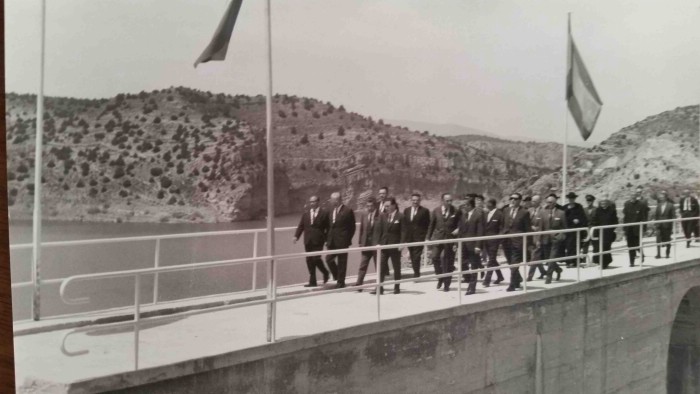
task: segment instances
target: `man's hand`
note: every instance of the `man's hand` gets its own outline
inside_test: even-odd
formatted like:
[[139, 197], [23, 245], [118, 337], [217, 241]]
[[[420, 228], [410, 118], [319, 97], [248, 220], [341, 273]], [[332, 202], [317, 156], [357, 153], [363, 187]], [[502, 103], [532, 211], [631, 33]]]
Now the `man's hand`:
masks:
[[578, 219], [574, 219], [573, 222], [575, 224], [579, 224], [579, 220]]
[[475, 253], [479, 254], [480, 252], [481, 254], [481, 249], [479, 247], [475, 247]]
[[296, 237], [293, 238], [293, 242], [295, 245], [298, 241], [298, 238]]
[[458, 234], [458, 229], [455, 229], [451, 234], [455, 236]]

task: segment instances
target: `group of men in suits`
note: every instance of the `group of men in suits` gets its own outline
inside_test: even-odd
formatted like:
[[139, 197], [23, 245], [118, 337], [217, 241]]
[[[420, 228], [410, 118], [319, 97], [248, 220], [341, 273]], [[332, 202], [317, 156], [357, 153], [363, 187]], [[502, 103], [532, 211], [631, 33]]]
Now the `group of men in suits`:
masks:
[[[507, 263], [511, 265], [521, 264], [526, 256], [528, 261], [550, 260], [545, 264], [531, 264], [526, 280], [532, 281], [537, 271], [547, 284], [560, 279], [562, 270], [558, 262], [565, 262], [567, 267], [576, 267], [583, 259], [574, 256], [587, 255], [589, 248], [593, 247], [593, 262], [607, 268], [612, 261], [611, 247], [616, 238], [615, 228], [595, 230], [589, 245], [587, 233], [590, 227], [619, 224], [615, 203], [603, 197], [596, 207], [594, 195], [586, 195], [586, 207], [576, 202], [578, 196], [572, 192], [566, 195], [567, 205], [558, 205], [558, 195], [550, 194], [542, 201], [539, 195], [524, 198], [520, 193], [511, 193], [508, 204], [499, 209], [495, 199], [486, 200], [483, 196], [472, 194], [466, 196], [464, 204], [458, 208], [454, 206], [452, 194], [444, 193], [441, 197], [441, 205], [431, 211], [421, 205], [421, 195], [416, 193], [411, 196], [411, 205], [400, 212], [395, 199], [388, 196], [388, 188], [382, 186], [376, 197], [370, 197], [365, 203], [365, 210], [360, 215], [359, 246], [372, 246], [513, 234], [517, 236], [485, 241], [466, 241], [459, 245], [454, 242], [440, 242], [429, 247], [431, 261], [437, 275], [449, 274], [455, 270], [456, 252], [461, 250], [462, 270], [498, 267], [498, 248], [502, 247]], [[331, 211], [320, 209], [317, 195], [309, 199], [308, 210], [303, 214], [294, 238], [295, 243], [303, 232], [306, 251], [321, 251], [325, 245], [329, 250], [349, 248], [355, 232], [355, 211], [341, 203], [340, 194], [336, 192], [330, 196]], [[322, 274], [324, 283], [329, 280], [329, 273], [337, 281], [336, 288], [344, 288], [347, 268], [347, 252], [326, 255], [327, 271], [320, 256], [308, 257], [309, 283], [305, 286], [317, 286], [316, 269]], [[370, 262], [379, 260], [382, 283], [390, 271], [389, 260], [396, 280], [401, 280], [401, 254], [398, 248], [382, 250], [378, 256], [376, 251], [362, 251], [356, 285], [362, 285]], [[623, 208], [623, 223], [636, 223], [649, 221], [650, 208], [642, 196], [644, 190], [639, 186]], [[644, 256], [639, 246], [645, 225], [624, 227], [624, 232], [629, 249], [630, 265], [634, 266], [638, 250]], [[655, 220], [671, 219], [676, 217], [675, 209], [666, 192], [660, 192], [654, 215]], [[679, 204], [681, 217], [698, 217], [700, 213], [699, 201], [686, 190]], [[664, 244], [668, 258], [673, 223], [660, 223], [656, 225], [657, 242]], [[425, 251], [423, 245], [407, 248], [415, 278], [420, 277], [421, 260]], [[482, 274], [484, 288], [505, 280], [499, 268]], [[689, 248], [691, 239], [699, 236], [698, 221], [683, 221], [683, 229]], [[521, 287], [523, 278], [517, 266], [511, 268], [510, 282], [507, 291], [513, 291]], [[467, 285], [467, 295], [475, 293], [479, 275], [466, 273], [464, 280]], [[438, 279], [437, 288], [449, 292], [453, 276], [446, 275]], [[580, 228], [579, 232], [565, 232], [548, 234], [522, 235], [526, 233]], [[657, 258], [661, 258], [662, 245], [658, 245]], [[394, 293], [400, 293], [400, 286], [395, 284]]]

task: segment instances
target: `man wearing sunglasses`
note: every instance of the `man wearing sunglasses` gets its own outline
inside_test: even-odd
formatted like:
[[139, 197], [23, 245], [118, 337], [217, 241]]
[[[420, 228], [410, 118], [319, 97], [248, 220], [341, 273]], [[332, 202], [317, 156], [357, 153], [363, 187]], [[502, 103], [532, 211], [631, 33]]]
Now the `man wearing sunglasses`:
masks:
[[[501, 234], [516, 234], [527, 233], [531, 231], [530, 215], [527, 209], [521, 207], [522, 197], [521, 193], [512, 193], [510, 197], [510, 206], [504, 209], [504, 222]], [[503, 245], [506, 258], [509, 264], [520, 264], [523, 260], [523, 249], [524, 241], [523, 236], [515, 236], [515, 237], [504, 239]], [[513, 291], [521, 287], [522, 277], [519, 272], [519, 267], [511, 267], [511, 273], [510, 284], [506, 291]]]

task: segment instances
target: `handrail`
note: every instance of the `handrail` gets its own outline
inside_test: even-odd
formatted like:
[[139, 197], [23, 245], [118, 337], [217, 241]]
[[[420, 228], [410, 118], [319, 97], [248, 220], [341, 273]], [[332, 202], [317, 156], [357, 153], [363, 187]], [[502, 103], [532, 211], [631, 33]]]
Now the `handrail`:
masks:
[[[456, 244], [458, 249], [455, 265], [458, 269], [452, 272], [422, 276], [420, 280], [457, 276], [459, 292], [459, 301], [461, 305], [461, 295], [462, 275], [467, 274], [475, 274], [507, 268], [517, 268], [524, 267], [527, 272], [527, 266], [571, 259], [579, 259], [586, 256], [578, 247], [576, 255], [532, 261], [527, 261], [527, 238], [532, 236], [575, 232], [577, 236], [577, 245], [580, 245], [580, 231], [590, 231], [587, 240], [591, 240], [591, 234], [596, 230], [621, 227], [640, 226], [668, 223], [679, 223], [685, 221], [700, 220], [700, 217], [691, 217], [597, 226], [586, 228], [579, 228], [464, 238], [453, 238], [441, 240], [362, 247], [350, 247], [343, 249], [296, 253], [211, 262], [178, 266], [141, 269], [93, 274], [74, 275], [64, 280], [60, 288], [61, 299], [67, 303], [84, 302], [90, 298], [71, 299], [66, 297], [66, 290], [69, 284], [75, 281], [117, 277], [134, 276], [135, 284], [134, 320], [112, 323], [97, 327], [80, 327], [65, 334], [60, 349], [68, 356], [86, 354], [89, 350], [70, 351], [66, 349], [65, 340], [75, 333], [125, 326], [134, 326], [134, 346], [135, 369], [138, 369], [139, 329], [143, 320], [140, 315], [140, 280], [142, 275], [154, 274], [191, 269], [202, 269], [210, 267], [244, 264], [260, 260], [287, 261], [294, 258], [361, 251], [375, 251], [423, 245]], [[501, 266], [463, 270], [461, 252], [464, 242], [474, 242], [510, 238], [523, 238], [523, 262], [502, 267]], [[380, 286], [417, 281], [415, 278], [396, 280], [380, 281], [382, 265], [378, 265], [377, 280], [375, 284], [367, 284], [359, 286], [289, 295], [277, 296], [276, 287], [272, 287], [266, 299], [219, 306], [207, 309], [186, 311], [170, 315], [149, 317], [149, 321], [173, 319], [179, 317], [256, 305], [271, 304], [296, 299], [374, 287], [377, 295], [377, 316], [380, 320]], [[651, 245], [667, 245], [685, 241], [685, 238], [676, 237], [675, 241], [655, 242]], [[638, 247], [615, 248], [619, 250], [644, 249], [643, 240]], [[605, 251], [601, 248], [593, 256], [601, 256], [612, 252], [611, 250]], [[274, 316], [267, 321], [274, 325], [276, 320]], [[527, 292], [527, 281], [523, 282], [524, 291]], [[604, 234], [598, 230], [603, 236], [598, 239], [602, 245]], [[602, 261], [599, 265], [602, 278]], [[674, 262], [677, 262], [674, 248]], [[577, 282], [581, 278], [577, 273]], [[277, 340], [273, 334], [272, 341]], [[580, 269], [578, 262], [576, 267]]]

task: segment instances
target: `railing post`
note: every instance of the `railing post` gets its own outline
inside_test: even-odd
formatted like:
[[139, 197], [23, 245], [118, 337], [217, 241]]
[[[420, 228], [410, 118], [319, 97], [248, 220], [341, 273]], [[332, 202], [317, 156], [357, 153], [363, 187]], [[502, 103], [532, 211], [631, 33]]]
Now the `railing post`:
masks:
[[602, 255], [603, 249], [603, 241], [604, 233], [603, 229], [598, 229], [599, 245], [598, 256], [599, 270], [600, 276], [602, 279], [603, 275], [604, 255], [603, 253]]
[[639, 232], [639, 242], [640, 262], [640, 267], [642, 267], [644, 262], [644, 250], [643, 252], [644, 239], [643, 224], [640, 223]]
[[272, 272], [271, 301], [271, 342], [276, 342], [276, 329], [277, 307], [276, 309], [277, 303], [276, 297], [277, 295], [277, 271], [274, 266], [275, 262], [273, 259], [271, 263], [273, 267]]
[[[157, 304], [158, 300], [159, 286], [159, 272], [154, 273], [153, 296], [153, 304]], [[160, 263], [160, 252], [161, 238], [156, 239], [155, 251], [154, 264], [154, 268], [159, 268], [160, 266], [159, 261]]]
[[380, 305], [380, 300], [382, 284], [381, 282], [382, 276], [382, 263], [381, 265], [382, 258], [380, 249], [380, 245], [377, 245], [375, 259], [376, 264], [377, 262], [377, 271], [376, 286], [375, 293], [376, 291], [377, 311], [377, 320], [379, 321], [381, 320]]
[[135, 278], [135, 298], [134, 305], [135, 303], [134, 314], [134, 369], [138, 371], [139, 365], [139, 357], [140, 317], [140, 293], [141, 275], [136, 273]]
[[676, 263], [677, 261], [677, 245], [678, 243], [676, 238], [678, 221], [674, 221], [673, 224], [671, 239], [673, 242], [673, 256], [674, 254], [673, 262]]
[[463, 261], [462, 257], [463, 243], [459, 241], [457, 246], [458, 246], [457, 250], [458, 256], [457, 260], [459, 269], [458, 270], [458, 302], [460, 306], [462, 303], [462, 278], [463, 272], [462, 265]]
[[523, 259], [522, 259], [525, 264], [523, 267], [524, 269], [524, 274], [522, 278], [524, 292], [527, 292], [527, 282], [528, 270], [527, 247], [527, 236], [523, 234]]
[[[581, 231], [577, 229], [576, 234], [577, 255], [581, 255], [580, 235]], [[580, 260], [577, 256], [576, 262], [576, 266], [577, 280], [578, 283], [580, 280]]]
[[[253, 265], [252, 280], [252, 284], [251, 288], [254, 292], [257, 288], [257, 268], [258, 262], [254, 260]], [[258, 248], [259, 232], [255, 230], [254, 234], [253, 245], [253, 256], [251, 257], [258, 257]]]

